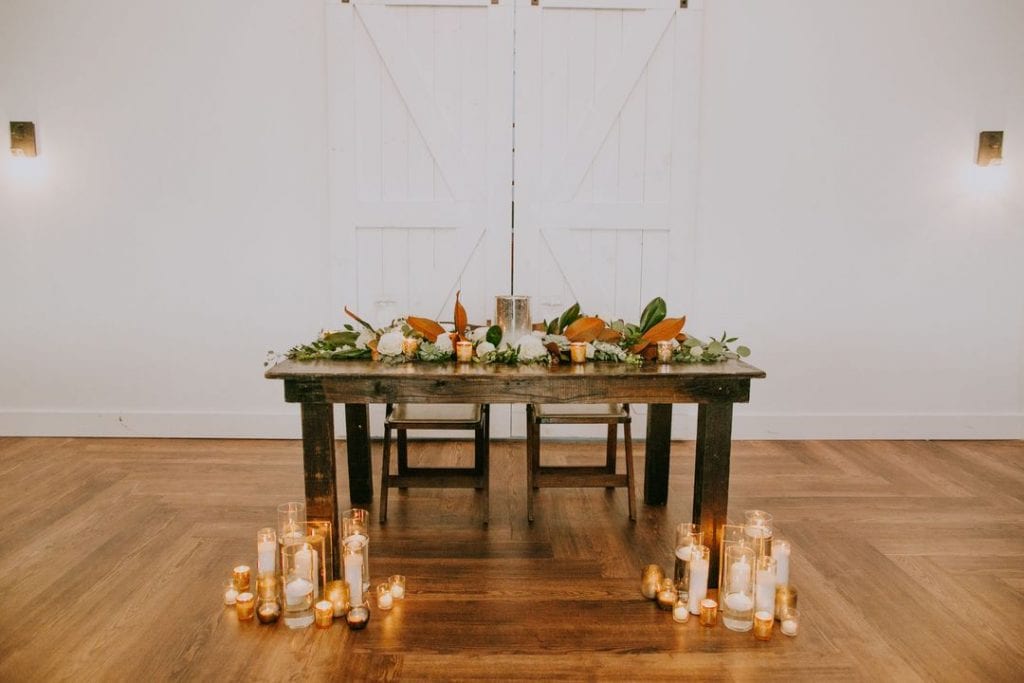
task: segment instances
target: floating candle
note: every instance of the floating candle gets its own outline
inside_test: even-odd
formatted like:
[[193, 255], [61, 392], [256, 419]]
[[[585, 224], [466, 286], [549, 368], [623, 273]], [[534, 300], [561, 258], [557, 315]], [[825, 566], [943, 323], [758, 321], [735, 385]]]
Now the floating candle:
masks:
[[359, 630], [365, 628], [369, 620], [370, 616], [369, 608], [365, 605], [356, 605], [351, 607], [346, 616], [346, 620], [348, 625], [351, 630]]
[[406, 578], [402, 575], [393, 575], [389, 578], [390, 592], [395, 600], [403, 600], [406, 592]]
[[390, 585], [386, 583], [381, 583], [376, 587], [377, 601], [377, 605], [380, 610], [388, 610], [392, 608], [394, 602], [394, 598], [392, 594]]
[[793, 637], [797, 635], [799, 626], [799, 611], [788, 607], [781, 616], [781, 621], [780, 628], [782, 633], [788, 636]]

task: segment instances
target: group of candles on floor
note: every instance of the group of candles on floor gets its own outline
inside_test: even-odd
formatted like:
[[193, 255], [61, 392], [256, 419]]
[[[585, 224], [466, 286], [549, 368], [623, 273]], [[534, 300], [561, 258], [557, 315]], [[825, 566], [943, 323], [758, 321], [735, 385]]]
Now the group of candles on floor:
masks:
[[[757, 640], [771, 640], [774, 621], [779, 620], [782, 634], [796, 637], [799, 626], [799, 613], [796, 607], [797, 591], [789, 580], [791, 547], [788, 541], [774, 539], [771, 515], [761, 510], [745, 511], [745, 525], [723, 525], [719, 567], [718, 593], [721, 603], [722, 621], [726, 628], [740, 632], [753, 631]], [[661, 566], [653, 564], [643, 569], [641, 591], [644, 597], [656, 601], [659, 608], [672, 612], [674, 621], [684, 623], [693, 615], [699, 617], [701, 626], [712, 627], [718, 622], [719, 602], [708, 597], [710, 549], [703, 543], [703, 534], [698, 525], [684, 523], [677, 526], [674, 578], [667, 578]]]
[[[234, 606], [239, 620], [246, 621], [255, 618], [261, 623], [270, 624], [281, 620], [291, 629], [305, 628], [315, 623], [318, 628], [329, 628], [335, 618], [345, 618], [350, 629], [357, 630], [365, 628], [370, 618], [369, 597], [369, 558], [368, 511], [356, 508], [342, 512], [343, 580], [330, 580], [332, 563], [331, 522], [307, 522], [305, 504], [301, 502], [279, 504], [277, 529], [264, 527], [257, 534], [256, 593], [252, 589], [252, 571], [250, 565], [243, 564], [235, 567], [223, 593], [224, 605]], [[406, 579], [401, 575], [394, 575], [375, 589], [377, 609], [390, 610], [396, 602], [405, 599]]]

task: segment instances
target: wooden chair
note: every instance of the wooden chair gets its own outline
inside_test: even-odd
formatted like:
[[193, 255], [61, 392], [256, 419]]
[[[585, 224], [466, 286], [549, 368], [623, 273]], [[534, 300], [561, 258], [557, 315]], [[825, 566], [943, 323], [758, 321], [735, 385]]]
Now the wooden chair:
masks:
[[[489, 520], [489, 405], [465, 404], [388, 404], [386, 410], [381, 480], [380, 523], [386, 522], [389, 488], [425, 487], [430, 488], [472, 488], [483, 491], [484, 524]], [[411, 429], [470, 430], [475, 432], [474, 467], [409, 467], [407, 433]], [[391, 475], [390, 457], [392, 430], [397, 430], [397, 474]]]
[[[527, 500], [528, 520], [534, 522], [534, 490], [543, 487], [627, 487], [629, 519], [636, 520], [634, 476], [634, 464], [631, 437], [631, 418], [628, 404], [528, 404], [527, 409], [527, 437], [528, 481]], [[604, 466], [542, 466], [540, 462], [540, 427], [544, 424], [608, 424], [606, 460]], [[626, 475], [616, 474], [617, 432], [619, 423], [623, 425], [626, 461]]]

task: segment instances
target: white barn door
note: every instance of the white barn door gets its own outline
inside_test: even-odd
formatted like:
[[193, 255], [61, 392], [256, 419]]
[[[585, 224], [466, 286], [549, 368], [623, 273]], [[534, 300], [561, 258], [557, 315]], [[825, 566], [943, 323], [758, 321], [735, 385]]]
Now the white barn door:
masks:
[[[475, 323], [492, 316], [493, 296], [511, 288], [513, 8], [509, 0], [356, 0], [326, 0], [326, 23], [329, 137], [330, 231], [326, 254], [331, 290], [330, 320], [337, 322], [345, 304], [379, 326], [404, 313], [451, 321], [456, 290], [462, 290], [462, 300]], [[494, 436], [508, 435], [508, 419], [495, 415]], [[375, 432], [380, 430], [381, 417], [374, 413], [370, 419]]]
[[691, 0], [680, 8], [680, 0], [518, 0], [516, 24], [514, 287], [517, 293], [533, 295], [535, 317], [553, 317], [577, 300], [584, 311], [612, 319], [636, 320], [645, 302], [662, 295], [674, 312], [685, 312], [691, 303], [698, 158], [698, 134], [703, 2]]

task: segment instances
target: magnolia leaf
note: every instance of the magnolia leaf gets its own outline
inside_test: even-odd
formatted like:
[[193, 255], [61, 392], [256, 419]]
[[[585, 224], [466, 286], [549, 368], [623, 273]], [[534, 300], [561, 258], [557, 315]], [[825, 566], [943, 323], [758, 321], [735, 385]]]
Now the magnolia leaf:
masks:
[[555, 333], [563, 333], [563, 331], [580, 317], [580, 307], [578, 302], [576, 302], [564, 312], [557, 322]]
[[645, 333], [657, 324], [664, 320], [667, 312], [667, 308], [664, 299], [657, 297], [650, 301], [642, 312], [639, 325], [640, 329]]
[[456, 296], [454, 312], [455, 331], [459, 338], [463, 338], [464, 333], [468, 324], [468, 316], [465, 309], [459, 300], [460, 298], [461, 290], [458, 290]]
[[547, 326], [546, 330], [547, 334], [554, 334], [558, 333], [558, 325], [559, 319], [557, 318], [550, 322]]
[[340, 331], [327, 334], [323, 339], [323, 341], [334, 346], [354, 346], [358, 335], [354, 330], [350, 330], [342, 332]]
[[657, 355], [657, 347], [648, 345], [642, 350], [641, 355], [646, 361], [652, 361], [656, 359]]
[[345, 313], [351, 317], [362, 325], [368, 330], [376, 335], [376, 330], [367, 322], [354, 313], [345, 306], [344, 309]]
[[534, 331], [547, 332], [547, 322], [541, 322], [539, 323], [534, 323], [532, 326], [532, 330]]
[[410, 316], [406, 318], [408, 324], [413, 330], [421, 335], [430, 342], [436, 342], [438, 336], [444, 333], [443, 327], [435, 321], [424, 318]]
[[597, 338], [605, 328], [605, 322], [598, 317], [580, 317], [565, 329], [564, 334], [570, 342], [591, 342]]
[[618, 342], [622, 337], [622, 333], [616, 329], [608, 328], [604, 328], [598, 337], [598, 341], [612, 343]]
[[643, 334], [640, 341], [635, 344], [631, 349], [634, 353], [638, 353], [649, 345], [661, 341], [667, 341], [673, 339], [682, 329], [685, 324], [685, 316], [682, 318], [666, 318], [653, 326]]
[[503, 336], [503, 332], [501, 327], [497, 325], [489, 326], [484, 339], [496, 347], [499, 346]]

